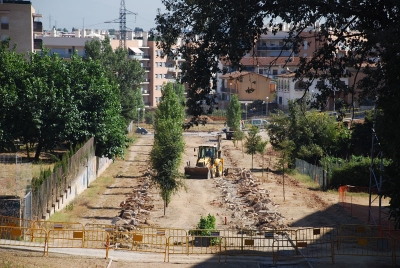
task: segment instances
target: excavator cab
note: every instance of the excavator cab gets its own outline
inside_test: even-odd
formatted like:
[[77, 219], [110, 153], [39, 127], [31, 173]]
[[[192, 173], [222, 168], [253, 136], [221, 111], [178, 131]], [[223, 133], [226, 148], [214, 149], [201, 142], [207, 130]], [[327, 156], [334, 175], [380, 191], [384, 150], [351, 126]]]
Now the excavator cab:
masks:
[[220, 134], [218, 137], [218, 145], [200, 145], [198, 149], [197, 159], [195, 168], [188, 165], [185, 168], [185, 174], [190, 178], [205, 178], [210, 179], [208, 178], [218, 177], [223, 175], [223, 169], [224, 161], [221, 157], [220, 142]]

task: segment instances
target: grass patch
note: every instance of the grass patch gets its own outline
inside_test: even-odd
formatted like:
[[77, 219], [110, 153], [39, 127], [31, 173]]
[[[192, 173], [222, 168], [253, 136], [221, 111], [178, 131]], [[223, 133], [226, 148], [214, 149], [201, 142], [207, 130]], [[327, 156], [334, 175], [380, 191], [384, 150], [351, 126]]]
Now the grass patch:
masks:
[[294, 179], [305, 185], [307, 188], [316, 189], [320, 189], [320, 188], [319, 184], [312, 180], [312, 179], [310, 176], [298, 173], [299, 172], [294, 171], [292, 175]]
[[72, 222], [73, 220], [71, 216], [67, 213], [65, 213], [62, 211], [58, 212], [57, 212], [52, 215], [51, 216], [48, 221], [59, 222]]
[[91, 183], [89, 187], [79, 196], [81, 196], [86, 199], [88, 199], [86, 201], [90, 202], [94, 198], [98, 197], [99, 194], [103, 193], [106, 189], [106, 187], [114, 183], [115, 179], [111, 177], [101, 176]]

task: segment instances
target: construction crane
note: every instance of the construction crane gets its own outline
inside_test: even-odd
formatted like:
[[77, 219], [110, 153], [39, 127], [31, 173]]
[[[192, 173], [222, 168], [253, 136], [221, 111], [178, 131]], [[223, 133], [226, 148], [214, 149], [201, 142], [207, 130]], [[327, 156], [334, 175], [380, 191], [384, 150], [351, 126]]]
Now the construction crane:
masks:
[[132, 29], [126, 27], [126, 15], [137, 15], [137, 13], [132, 12], [126, 9], [125, 4], [125, 0], [121, 0], [120, 5], [120, 7], [119, 18], [111, 21], [107, 21], [104, 23], [119, 23], [120, 33], [120, 39], [119, 46], [125, 48], [126, 48], [126, 35], [127, 29], [132, 30]]

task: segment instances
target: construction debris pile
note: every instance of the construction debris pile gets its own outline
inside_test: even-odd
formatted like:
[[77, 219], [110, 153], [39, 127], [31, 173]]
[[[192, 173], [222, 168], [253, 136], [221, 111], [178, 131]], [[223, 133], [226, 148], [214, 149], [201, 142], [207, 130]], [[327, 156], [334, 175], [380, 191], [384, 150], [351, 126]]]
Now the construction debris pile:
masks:
[[150, 213], [154, 206], [153, 201], [149, 192], [150, 185], [151, 183], [149, 178], [146, 177], [138, 179], [139, 182], [137, 186], [133, 187], [133, 190], [128, 198], [124, 201], [119, 204], [122, 209], [117, 217], [113, 218], [111, 224], [112, 224], [118, 227], [118, 231], [130, 231], [135, 229], [139, 225], [146, 224], [146, 219]]
[[[251, 171], [245, 169], [233, 168], [229, 168], [227, 176], [213, 179], [215, 186], [221, 190], [221, 206], [225, 209], [227, 217], [227, 223], [230, 229], [256, 229], [261, 231], [270, 229], [287, 228], [288, 226], [285, 222], [285, 218], [278, 210], [279, 205], [270, 199], [270, 191], [261, 187], [258, 178], [252, 175]], [[122, 209], [117, 217], [112, 220], [112, 224], [116, 226], [119, 231], [129, 231], [137, 229], [138, 226], [145, 224], [151, 225], [151, 221], [149, 221], [149, 215], [154, 206], [150, 192], [150, 178], [144, 177], [139, 179], [140, 183], [133, 190], [130, 196], [119, 205]]]
[[228, 223], [230, 228], [243, 229], [254, 229], [263, 230], [279, 228], [286, 228], [285, 219], [283, 215], [278, 212], [278, 205], [269, 198], [270, 191], [259, 187], [260, 184], [257, 178], [252, 175], [251, 171], [244, 169], [229, 169], [229, 175], [225, 178], [219, 178], [215, 179], [216, 187], [221, 188], [223, 201], [230, 216]]

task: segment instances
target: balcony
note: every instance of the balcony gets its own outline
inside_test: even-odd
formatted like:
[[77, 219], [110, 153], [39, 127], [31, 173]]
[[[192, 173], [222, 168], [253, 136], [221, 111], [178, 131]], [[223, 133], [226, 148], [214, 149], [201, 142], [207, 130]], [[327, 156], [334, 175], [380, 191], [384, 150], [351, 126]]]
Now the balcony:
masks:
[[174, 72], [174, 74], [177, 70], [173, 67], [170, 67], [166, 70], [169, 72]]
[[43, 29], [42, 22], [38, 21], [34, 21], [33, 24], [33, 31], [36, 32], [41, 32], [39, 33], [43, 32]]
[[151, 67], [143, 67], [141, 68], [145, 69], [146, 72], [149, 72], [151, 69]]
[[149, 95], [149, 91], [147, 90], [142, 90], [142, 95]]
[[143, 78], [142, 84], [149, 84], [150, 83], [150, 79], [149, 78], [145, 78], [144, 80]]
[[34, 49], [40, 49], [42, 48], [43, 40], [41, 39], [34, 39]]
[[287, 50], [291, 49], [290, 47], [286, 45], [287, 46], [279, 46], [281, 45], [275, 46], [268, 46], [260, 45], [262, 46], [257, 46], [257, 50], [261, 51], [272, 50]]

